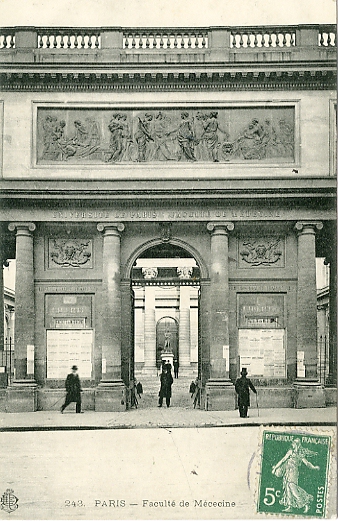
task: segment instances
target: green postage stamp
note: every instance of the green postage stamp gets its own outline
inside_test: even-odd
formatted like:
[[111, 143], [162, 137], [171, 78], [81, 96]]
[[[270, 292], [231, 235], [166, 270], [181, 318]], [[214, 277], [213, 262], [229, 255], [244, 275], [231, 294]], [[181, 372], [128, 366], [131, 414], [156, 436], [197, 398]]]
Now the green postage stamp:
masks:
[[330, 457], [333, 440], [331, 435], [297, 430], [267, 430], [262, 431], [261, 463], [257, 503], [257, 512], [262, 513], [308, 517], [325, 518], [330, 470]]

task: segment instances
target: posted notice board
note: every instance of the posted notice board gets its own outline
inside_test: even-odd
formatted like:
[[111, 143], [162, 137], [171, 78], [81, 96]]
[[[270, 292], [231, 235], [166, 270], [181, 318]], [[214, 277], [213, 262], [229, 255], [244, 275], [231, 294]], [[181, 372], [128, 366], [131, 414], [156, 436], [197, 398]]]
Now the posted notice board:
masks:
[[92, 374], [93, 330], [47, 330], [47, 378], [54, 379], [65, 379], [70, 370], [73, 365], [77, 365], [80, 378], [91, 378]]
[[286, 378], [285, 348], [285, 333], [284, 329], [239, 329], [239, 348], [240, 366], [247, 368], [249, 376], [272, 378]]

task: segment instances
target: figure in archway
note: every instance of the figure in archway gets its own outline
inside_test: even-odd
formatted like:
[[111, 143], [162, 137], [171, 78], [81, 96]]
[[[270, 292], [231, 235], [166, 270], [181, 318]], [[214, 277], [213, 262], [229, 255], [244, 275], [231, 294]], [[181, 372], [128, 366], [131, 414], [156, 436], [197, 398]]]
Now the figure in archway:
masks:
[[164, 334], [165, 338], [164, 345], [164, 352], [171, 352], [171, 333], [168, 331], [167, 330]]

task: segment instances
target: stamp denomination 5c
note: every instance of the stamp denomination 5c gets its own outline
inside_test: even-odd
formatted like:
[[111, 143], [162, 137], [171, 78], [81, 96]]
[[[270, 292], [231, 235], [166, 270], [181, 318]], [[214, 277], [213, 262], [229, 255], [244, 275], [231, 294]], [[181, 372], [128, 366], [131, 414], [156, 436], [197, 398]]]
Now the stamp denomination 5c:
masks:
[[297, 430], [263, 430], [262, 439], [261, 466], [257, 505], [257, 512], [284, 515], [324, 518], [326, 509], [332, 436]]

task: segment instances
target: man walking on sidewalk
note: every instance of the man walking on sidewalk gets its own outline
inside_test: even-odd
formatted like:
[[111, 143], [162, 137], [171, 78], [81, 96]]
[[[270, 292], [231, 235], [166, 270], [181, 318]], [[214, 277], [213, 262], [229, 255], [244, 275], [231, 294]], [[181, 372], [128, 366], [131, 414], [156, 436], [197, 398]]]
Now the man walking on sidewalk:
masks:
[[76, 402], [76, 413], [81, 413], [81, 391], [82, 391], [79, 377], [77, 373], [78, 368], [75, 364], [72, 368], [72, 373], [68, 374], [66, 380], [65, 385], [67, 394], [66, 395], [65, 402], [60, 409], [62, 414], [64, 410], [71, 402]]
[[248, 408], [250, 405], [250, 388], [256, 395], [257, 393], [255, 388], [250, 379], [247, 378], [247, 369], [243, 367], [241, 371], [241, 377], [236, 380], [235, 385], [235, 389], [238, 396], [238, 402], [240, 417], [247, 418]]

